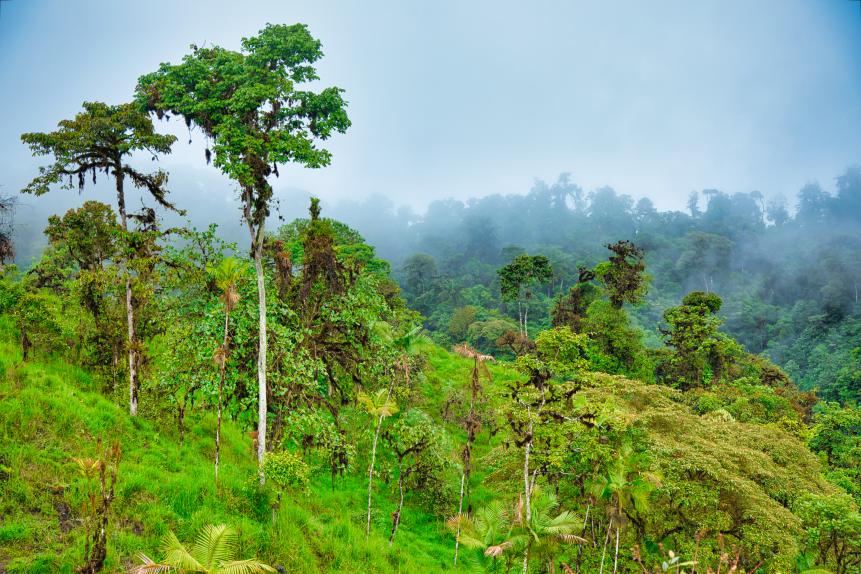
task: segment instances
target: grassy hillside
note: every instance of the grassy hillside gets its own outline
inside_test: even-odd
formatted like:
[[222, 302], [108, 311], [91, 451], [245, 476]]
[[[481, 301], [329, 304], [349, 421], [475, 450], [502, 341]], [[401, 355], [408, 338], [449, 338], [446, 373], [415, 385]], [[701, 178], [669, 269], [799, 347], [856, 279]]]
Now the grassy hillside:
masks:
[[[0, 572], [43, 573], [72, 572], [79, 563], [84, 541], [80, 521], [85, 483], [71, 457], [95, 456], [96, 439], [120, 440], [123, 451], [109, 537], [107, 572], [123, 572], [139, 551], [156, 554], [162, 536], [171, 529], [183, 540], [190, 540], [201, 525], [225, 522], [239, 530], [241, 555], [255, 555], [271, 564], [283, 566], [286, 572], [445, 572], [452, 556], [452, 540], [438, 519], [407, 505], [395, 545], [389, 546], [387, 538], [393, 504], [389, 486], [380, 481], [379, 492], [375, 497], [374, 530], [366, 542], [363, 525], [366, 505], [366, 482], [359, 472], [337, 481], [334, 491], [326, 470], [314, 475], [307, 493], [296, 493], [282, 501], [273, 523], [271, 494], [256, 487], [255, 462], [248, 437], [231, 423], [225, 424], [220, 488], [215, 490], [212, 475], [214, 417], [191, 420], [184, 447], [180, 447], [172, 426], [129, 417], [123, 409], [103, 398], [86, 372], [60, 361], [38, 360], [23, 365], [8, 324], [3, 322], [0, 349], [0, 469]], [[425, 385], [429, 407], [441, 396], [433, 394], [448, 378], [462, 380], [468, 363], [439, 350], [436, 358], [448, 365], [449, 372], [430, 370]], [[478, 558], [467, 551], [461, 553], [461, 572], [478, 572]]]
[[[242, 556], [255, 556], [290, 573], [450, 572], [454, 544], [440, 517], [429, 514], [408, 494], [395, 545], [388, 545], [388, 535], [396, 499], [394, 482], [382, 467], [375, 483], [373, 526], [369, 540], [365, 538], [367, 444], [360, 442], [357, 466], [333, 484], [324, 463], [315, 469], [307, 490], [289, 492], [274, 511], [275, 495], [257, 485], [255, 460], [248, 436], [232, 422], [224, 426], [221, 483], [217, 490], [213, 482], [214, 418], [211, 413], [189, 415], [185, 443], [181, 447], [173, 421], [129, 417], [123, 409], [106, 398], [88, 373], [65, 362], [41, 356], [22, 364], [11, 323], [0, 315], [0, 507], [0, 573], [71, 573], [81, 562], [84, 538], [81, 518], [87, 484], [72, 458], [96, 456], [97, 439], [121, 441], [123, 453], [109, 533], [106, 572], [124, 572], [140, 551], [156, 556], [161, 538], [171, 529], [186, 542], [205, 524], [226, 523], [238, 530]], [[821, 478], [821, 465], [798, 438], [779, 423], [757, 424], [742, 422], [725, 410], [694, 407], [704, 402], [666, 387], [595, 373], [583, 375], [579, 397], [570, 406], [572, 416], [587, 411], [639, 432], [660, 485], [651, 495], [648, 509], [640, 517], [645, 534], [689, 555], [699, 529], [732, 532], [749, 556], [762, 556], [776, 572], [790, 571], [804, 526], [791, 509], [808, 494], [829, 495], [837, 491]], [[451, 460], [456, 460], [465, 435], [458, 422], [472, 363], [425, 340], [417, 349], [425, 361], [409, 401], [443, 425], [450, 436]], [[474, 446], [471, 503], [477, 509], [494, 499], [516, 499], [522, 458], [519, 449], [504, 448], [505, 432], [491, 433], [484, 427]], [[520, 376], [505, 363], [489, 365], [494, 381], [486, 385], [488, 409], [502, 405], [507, 384]], [[592, 524], [583, 561], [584, 571], [597, 571], [603, 533]], [[479, 551], [461, 548], [458, 572], [482, 572], [487, 564]], [[630, 548], [637, 540], [623, 542], [623, 560], [630, 561]], [[718, 555], [721, 549], [705, 542], [700, 552]], [[568, 479], [555, 488], [577, 488]]]

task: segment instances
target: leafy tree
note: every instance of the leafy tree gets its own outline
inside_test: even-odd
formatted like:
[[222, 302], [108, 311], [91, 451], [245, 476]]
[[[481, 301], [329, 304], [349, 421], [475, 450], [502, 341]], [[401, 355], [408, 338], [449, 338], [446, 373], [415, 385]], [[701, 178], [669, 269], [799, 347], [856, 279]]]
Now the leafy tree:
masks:
[[549, 261], [545, 256], [539, 255], [532, 256], [524, 254], [518, 256], [510, 263], [501, 268], [497, 271], [500, 281], [501, 294], [504, 300], [517, 301], [520, 332], [523, 336], [528, 336], [528, 303], [532, 296], [532, 290], [535, 285], [545, 284], [551, 281], [553, 274], [552, 268]]
[[[166, 198], [167, 173], [161, 170], [150, 173], [139, 171], [128, 163], [131, 155], [137, 152], [148, 152], [154, 159], [160, 154], [168, 154], [176, 138], [171, 135], [157, 134], [149, 117], [132, 104], [112, 106], [95, 102], [85, 102], [83, 111], [70, 120], [62, 120], [57, 131], [46, 133], [24, 133], [21, 138], [36, 156], [53, 156], [55, 162], [49, 166], [40, 168], [40, 174], [23, 189], [24, 193], [43, 195], [55, 186], [67, 189], [83, 189], [89, 175], [95, 184], [99, 170], [111, 175], [115, 180], [118, 210], [123, 231], [128, 232], [128, 217], [125, 199], [125, 183], [127, 179], [136, 187], [146, 190], [159, 204], [170, 209], [176, 209]], [[139, 345], [136, 335], [135, 312], [132, 290], [132, 278], [128, 268], [128, 256], [126, 256], [125, 282], [128, 338], [129, 396], [130, 411], [133, 416], [137, 414], [138, 396]]]
[[667, 345], [672, 347], [674, 354], [667, 368], [666, 376], [674, 378], [673, 382], [683, 389], [701, 385], [703, 381], [703, 375], [709, 359], [709, 352], [716, 340], [720, 319], [714, 314], [721, 308], [722, 300], [716, 294], [701, 292], [690, 292], [683, 300], [680, 306], [667, 309], [663, 315], [670, 329], [663, 331]]
[[849, 495], [823, 495], [811, 494], [806, 496], [797, 503], [796, 511], [803, 521], [807, 536], [807, 545], [816, 553], [818, 564], [833, 566], [835, 574], [848, 574], [856, 570], [861, 563], [861, 515], [856, 504]]
[[426, 497], [437, 499], [444, 497], [445, 484], [443, 473], [448, 464], [442, 432], [425, 413], [417, 409], [412, 409], [399, 418], [385, 436], [391, 450], [395, 457], [398, 474], [398, 503], [396, 509], [392, 514], [392, 528], [388, 544], [392, 544], [400, 524], [404, 501], [405, 488], [410, 485]]
[[610, 301], [614, 308], [620, 309], [625, 302], [635, 305], [641, 303], [646, 293], [648, 278], [645, 274], [644, 251], [636, 246], [631, 241], [624, 240], [605, 246], [613, 252], [608, 261], [600, 264], [595, 268], [595, 273], [599, 280], [604, 283], [608, 293]]
[[599, 289], [591, 282], [595, 277], [594, 272], [581, 267], [577, 283], [569, 289], [568, 294], [557, 298], [551, 312], [552, 325], [555, 327], [568, 326], [575, 331], [580, 332], [589, 307], [600, 295]]
[[659, 483], [657, 477], [642, 468], [647, 464], [642, 455], [635, 452], [630, 443], [623, 443], [618, 450], [616, 458], [607, 467], [593, 482], [593, 492], [597, 498], [608, 500], [608, 524], [599, 572], [603, 572], [604, 556], [611, 529], [615, 527], [615, 551], [613, 573], [617, 573], [618, 567], [620, 530], [632, 512], [641, 512], [647, 508], [649, 494]]
[[278, 174], [277, 165], [291, 162], [317, 169], [331, 163], [331, 153], [316, 143], [328, 139], [333, 132], [344, 132], [350, 125], [341, 90], [332, 86], [317, 93], [299, 87], [318, 78], [314, 65], [322, 56], [321, 45], [308, 31], [306, 25], [292, 25], [268, 25], [256, 36], [243, 39], [241, 53], [216, 46], [193, 48], [180, 65], [163, 64], [157, 72], [140, 77], [137, 89], [138, 104], [162, 117], [166, 113], [181, 115], [189, 126], [198, 126], [211, 141], [212, 151], [207, 147], [207, 161], [213, 152], [215, 166], [240, 185], [243, 217], [248, 227], [257, 280], [259, 312], [258, 391], [258, 464], [262, 466], [266, 447], [267, 419], [267, 360], [266, 295], [263, 259], [266, 220], [274, 194], [268, 177]]
[[469, 327], [476, 321], [478, 310], [475, 306], [466, 306], [455, 309], [449, 322], [449, 334], [453, 340], [460, 341], [464, 341], [468, 332]]
[[235, 559], [238, 551], [237, 536], [233, 529], [225, 525], [206, 525], [198, 533], [193, 545], [189, 549], [181, 543], [172, 531], [164, 539], [162, 546], [163, 558], [158, 564], [142, 553], [137, 556], [141, 564], [134, 567], [132, 573], [137, 574], [177, 572], [181, 574], [190, 573], [213, 574], [262, 574], [277, 571], [257, 559]]

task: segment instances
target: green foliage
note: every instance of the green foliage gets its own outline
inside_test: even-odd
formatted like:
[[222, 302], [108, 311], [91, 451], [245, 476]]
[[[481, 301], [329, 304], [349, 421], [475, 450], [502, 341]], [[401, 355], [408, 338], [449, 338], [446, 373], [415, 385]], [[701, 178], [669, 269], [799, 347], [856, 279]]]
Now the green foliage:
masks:
[[795, 511], [801, 519], [805, 529], [807, 549], [816, 554], [818, 563], [824, 565], [833, 565], [836, 573], [847, 573], [861, 565], [861, 514], [858, 510], [858, 505], [851, 497], [842, 494], [826, 495], [809, 494], [796, 503]]
[[289, 451], [268, 452], [264, 460], [263, 470], [269, 481], [281, 490], [296, 488], [300, 490], [306, 488], [309, 480], [309, 468], [302, 458], [296, 454]]
[[600, 264], [595, 268], [595, 275], [603, 283], [608, 292], [610, 301], [614, 308], [620, 309], [625, 302], [635, 305], [643, 302], [648, 286], [648, 278], [645, 274], [644, 252], [629, 241], [623, 240], [606, 246], [613, 252], [608, 261]]
[[590, 366], [589, 357], [589, 339], [585, 334], [574, 333], [569, 327], [558, 327], [553, 329], [542, 331], [536, 338], [535, 344], [537, 353], [545, 361], [550, 371], [561, 377], [571, 377], [584, 370]]
[[139, 78], [136, 96], [138, 105], [162, 117], [167, 113], [181, 115], [187, 123], [197, 125], [209, 138], [215, 166], [241, 185], [249, 222], [260, 227], [268, 214], [272, 191], [265, 178], [278, 169], [276, 164], [293, 162], [309, 167], [323, 167], [331, 161], [331, 152], [315, 145], [315, 141], [327, 139], [333, 132], [344, 132], [350, 124], [345, 111], [346, 104], [339, 88], [326, 88], [317, 93], [299, 88], [304, 84], [318, 79], [314, 65], [322, 56], [320, 42], [312, 37], [304, 25], [269, 25], [252, 37], [243, 39], [241, 53], [216, 46], [204, 47], [192, 46], [192, 51], [179, 65], [163, 64], [158, 71]]
[[200, 530], [191, 549], [187, 549], [171, 531], [165, 538], [162, 549], [165, 559], [160, 563], [156, 563], [144, 554], [139, 554], [139, 559], [142, 564], [132, 569], [133, 574], [143, 574], [149, 572], [168, 572], [175, 571], [179, 573], [192, 572], [207, 574], [261, 574], [275, 571], [275, 569], [255, 559], [236, 560], [237, 549], [236, 533], [226, 525], [208, 525]]
[[531, 287], [535, 284], [547, 283], [552, 278], [552, 269], [548, 259], [542, 255], [531, 256], [524, 254], [518, 256], [510, 263], [499, 270], [498, 274], [500, 278], [501, 292], [504, 299], [516, 301], [523, 297], [527, 298], [531, 296]]
[[26, 133], [21, 136], [22, 141], [29, 146], [35, 156], [50, 155], [54, 157], [54, 164], [40, 168], [40, 175], [34, 179], [24, 188], [23, 192], [38, 195], [46, 194], [52, 186], [58, 185], [64, 189], [82, 189], [89, 174], [95, 183], [99, 170], [109, 173], [119, 181], [127, 177], [135, 187], [144, 189], [163, 206], [173, 208], [166, 198], [164, 187], [167, 181], [167, 173], [161, 170], [148, 174], [135, 170], [124, 163], [126, 157], [135, 152], [146, 151], [154, 156], [170, 153], [172, 144], [177, 140], [174, 136], [158, 134], [148, 116], [131, 103], [114, 106], [96, 102], [84, 102], [84, 110], [73, 119], [60, 121], [58, 131], [47, 133]]
[[704, 379], [707, 367], [711, 367], [713, 376], [719, 377], [718, 367], [721, 359], [721, 337], [717, 334], [721, 320], [713, 313], [720, 308], [720, 299], [715, 295], [698, 292], [694, 292], [686, 296], [680, 306], [667, 309], [664, 313], [664, 319], [670, 328], [665, 333], [666, 342], [673, 350], [673, 356], [665, 366], [663, 374], [665, 380], [682, 388], [696, 387], [708, 383]]

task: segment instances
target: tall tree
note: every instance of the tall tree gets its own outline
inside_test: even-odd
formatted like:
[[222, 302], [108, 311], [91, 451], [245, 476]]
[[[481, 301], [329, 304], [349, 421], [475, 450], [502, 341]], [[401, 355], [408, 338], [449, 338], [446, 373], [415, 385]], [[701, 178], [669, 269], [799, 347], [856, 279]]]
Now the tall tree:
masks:
[[504, 266], [497, 271], [500, 280], [501, 292], [503, 299], [517, 302], [518, 306], [520, 333], [524, 337], [528, 336], [528, 304], [531, 299], [533, 286], [537, 284], [545, 284], [551, 282], [553, 275], [553, 270], [547, 257], [540, 255], [531, 256], [524, 254], [516, 257], [508, 264]]
[[[125, 183], [128, 178], [135, 187], [146, 190], [162, 207], [176, 209], [166, 198], [167, 173], [161, 170], [147, 173], [135, 169], [128, 162], [134, 152], [147, 152], [155, 159], [160, 154], [168, 154], [176, 137], [156, 133], [150, 118], [133, 104], [109, 105], [96, 102], [84, 102], [84, 111], [76, 115], [74, 119], [60, 121], [58, 131], [46, 133], [26, 133], [21, 136], [22, 141], [29, 146], [35, 156], [53, 156], [54, 164], [40, 168], [40, 174], [21, 191], [38, 195], [46, 194], [52, 187], [83, 190], [87, 177], [91, 176], [95, 185], [99, 170], [112, 176], [115, 180], [118, 210], [124, 235], [128, 236], [128, 218], [125, 197]], [[138, 386], [139, 346], [136, 335], [132, 279], [125, 255], [125, 282], [128, 341], [129, 391], [130, 412], [134, 416], [138, 413]]]
[[207, 162], [214, 153], [214, 165], [239, 184], [245, 222], [249, 231], [256, 274], [259, 305], [258, 384], [258, 462], [263, 482], [262, 466], [266, 447], [267, 402], [266, 361], [267, 349], [266, 300], [263, 254], [266, 221], [274, 197], [269, 176], [278, 176], [278, 164], [294, 163], [313, 169], [330, 164], [331, 152], [318, 146], [318, 142], [328, 139], [333, 132], [345, 132], [350, 125], [341, 89], [332, 86], [317, 92], [301, 88], [305, 84], [319, 79], [314, 65], [322, 56], [321, 43], [311, 35], [305, 25], [270, 25], [252, 37], [243, 39], [241, 51], [228, 50], [219, 46], [203, 47], [193, 46], [180, 65], [162, 64], [158, 71], [141, 77], [137, 89], [137, 99], [142, 106], [162, 117], [168, 113], [182, 116], [188, 126], [197, 126], [205, 133], [209, 146], [206, 150]]
[[642, 301], [646, 293], [649, 279], [645, 272], [644, 251], [628, 240], [623, 240], [605, 246], [614, 253], [607, 260], [596, 267], [595, 274], [605, 284], [612, 307], [620, 310], [625, 302], [636, 305]]

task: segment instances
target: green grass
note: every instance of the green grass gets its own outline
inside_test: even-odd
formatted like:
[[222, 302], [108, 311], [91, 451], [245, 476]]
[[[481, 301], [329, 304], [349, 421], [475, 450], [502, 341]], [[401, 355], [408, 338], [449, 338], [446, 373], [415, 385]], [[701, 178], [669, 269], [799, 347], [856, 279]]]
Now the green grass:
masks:
[[[128, 416], [124, 409], [102, 396], [88, 373], [61, 361], [40, 357], [22, 365], [10, 323], [0, 316], [0, 573], [71, 573], [81, 562], [84, 535], [80, 520], [86, 487], [71, 457], [95, 456], [97, 439], [121, 441], [123, 455], [111, 518], [106, 572], [124, 572], [140, 551], [157, 555], [161, 537], [171, 529], [188, 542], [204, 524], [225, 522], [239, 531], [240, 554], [257, 557], [293, 573], [429, 573], [450, 571], [454, 544], [441, 519], [408, 504], [394, 546], [387, 544], [393, 501], [389, 487], [381, 483], [375, 489], [372, 537], [365, 539], [366, 479], [358, 472], [337, 481], [333, 490], [327, 471], [315, 474], [307, 491], [284, 498], [273, 522], [272, 494], [256, 485], [254, 460], [249, 439], [235, 424], [225, 424], [220, 488], [215, 488], [212, 473], [214, 418], [210, 415], [190, 419], [184, 447], [180, 447], [172, 425]], [[438, 418], [445, 380], [466, 383], [471, 363], [429, 345], [430, 365], [422, 383], [423, 407]], [[479, 553], [462, 550], [458, 572], [481, 572]]]

